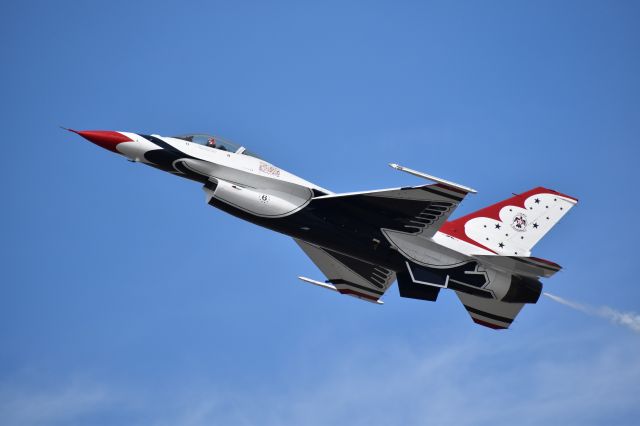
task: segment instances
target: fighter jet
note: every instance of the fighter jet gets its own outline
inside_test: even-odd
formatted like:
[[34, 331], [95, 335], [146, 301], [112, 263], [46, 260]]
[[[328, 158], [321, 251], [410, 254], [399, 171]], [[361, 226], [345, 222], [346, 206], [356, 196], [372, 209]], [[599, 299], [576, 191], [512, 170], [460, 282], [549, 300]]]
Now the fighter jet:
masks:
[[432, 182], [422, 185], [349, 193], [334, 193], [283, 170], [241, 146], [232, 143], [220, 137], [206, 134], [190, 134], [172, 137], [112, 131], [79, 131], [67, 129], [103, 148], [124, 156], [130, 161], [142, 163], [201, 184], [207, 204], [244, 220], [291, 237], [325, 276], [325, 280], [297, 277], [304, 282], [370, 302], [382, 304], [381, 298], [396, 280], [401, 297], [434, 302], [443, 288], [454, 291], [475, 323], [494, 329], [508, 329], [525, 304], [536, 304], [542, 291], [541, 278], [549, 278], [561, 269], [559, 264], [530, 255], [534, 246], [577, 202], [576, 198], [542, 187], [532, 189], [457, 219], [449, 220], [451, 214], [467, 195], [476, 193], [475, 189], [391, 163], [392, 168]]

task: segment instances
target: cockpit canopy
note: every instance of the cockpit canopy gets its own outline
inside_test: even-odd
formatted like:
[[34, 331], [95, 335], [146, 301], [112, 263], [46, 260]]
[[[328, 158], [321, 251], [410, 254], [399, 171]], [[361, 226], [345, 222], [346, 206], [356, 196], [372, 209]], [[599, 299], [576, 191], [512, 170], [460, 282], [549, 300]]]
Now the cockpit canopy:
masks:
[[186, 134], [188, 135], [173, 136], [174, 138], [183, 140], [215, 149], [251, 156], [258, 158], [258, 156], [239, 145], [228, 141], [218, 136], [206, 134]]

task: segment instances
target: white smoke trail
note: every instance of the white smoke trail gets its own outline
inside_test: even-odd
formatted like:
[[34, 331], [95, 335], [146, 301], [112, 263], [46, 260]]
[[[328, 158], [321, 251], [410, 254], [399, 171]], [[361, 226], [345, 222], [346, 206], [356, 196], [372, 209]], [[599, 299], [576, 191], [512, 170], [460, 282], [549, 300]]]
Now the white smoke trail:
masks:
[[592, 316], [604, 318], [615, 324], [624, 326], [632, 330], [632, 331], [640, 333], [640, 315], [633, 312], [622, 312], [614, 309], [607, 306], [603, 306], [598, 308], [570, 301], [555, 295], [544, 292], [543, 294], [549, 298], [559, 303]]

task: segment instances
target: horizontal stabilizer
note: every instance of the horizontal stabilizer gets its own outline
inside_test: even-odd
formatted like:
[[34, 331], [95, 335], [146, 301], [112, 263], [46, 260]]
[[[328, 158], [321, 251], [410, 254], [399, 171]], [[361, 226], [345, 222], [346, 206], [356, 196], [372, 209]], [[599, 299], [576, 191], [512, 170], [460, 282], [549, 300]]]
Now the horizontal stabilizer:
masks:
[[481, 263], [489, 267], [494, 267], [513, 274], [532, 277], [542, 277], [546, 278], [550, 277], [561, 270], [561, 266], [553, 262], [543, 259], [535, 257], [511, 256], [476, 255], [474, 257]]
[[524, 305], [521, 303], [511, 303], [482, 298], [456, 291], [457, 295], [474, 322], [483, 326], [495, 329], [508, 329]]

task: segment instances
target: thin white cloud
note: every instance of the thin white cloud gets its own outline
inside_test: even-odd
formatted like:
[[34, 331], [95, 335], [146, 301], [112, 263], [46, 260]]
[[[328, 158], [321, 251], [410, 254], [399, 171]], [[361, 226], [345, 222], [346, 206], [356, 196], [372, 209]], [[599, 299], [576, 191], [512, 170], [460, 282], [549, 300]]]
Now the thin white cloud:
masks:
[[640, 315], [633, 312], [624, 312], [607, 306], [595, 307], [570, 301], [561, 297], [545, 292], [544, 295], [552, 300], [576, 310], [580, 311], [586, 314], [606, 319], [615, 324], [624, 326], [635, 332], [640, 332]]
[[[588, 336], [569, 336], [561, 341], [531, 336], [531, 341], [503, 334], [480, 334], [487, 339], [461, 336], [457, 343], [425, 342], [410, 345], [393, 342], [356, 349], [336, 348], [336, 358], [331, 360], [308, 359], [309, 374], [303, 369], [281, 370], [276, 374], [290, 378], [283, 384], [270, 386], [261, 381], [261, 388], [224, 389], [215, 384], [165, 383], [166, 391], [128, 383], [74, 383], [47, 391], [15, 392], [11, 386], [0, 387], [0, 416], [6, 424], [37, 425], [64, 424], [100, 424], [102, 416], [116, 413], [127, 424], [200, 426], [213, 424], [270, 426], [300, 424], [311, 426], [333, 424], [366, 425], [474, 425], [478, 424], [513, 425], [561, 424], [566, 425], [621, 424], [628, 414], [640, 415], [637, 398], [640, 387], [640, 343], [635, 341], [602, 343], [607, 338]], [[555, 353], [553, 347], [575, 348], [576, 354]]]
[[91, 416], [102, 410], [107, 409], [112, 402], [112, 396], [103, 386], [98, 384], [76, 381], [56, 387], [47, 389], [39, 388], [27, 388], [18, 384], [11, 384], [5, 383], [0, 389], [0, 423], [8, 425], [20, 425], [29, 426], [36, 425], [67, 424], [85, 416]]
[[[212, 424], [239, 425], [324, 425], [328, 424], [379, 425], [399, 424], [408, 425], [471, 425], [482, 424], [505, 425], [529, 425], [550, 424], [579, 425], [617, 423], [617, 412], [639, 411], [636, 398], [640, 382], [640, 362], [634, 354], [638, 352], [638, 345], [625, 348], [607, 347], [569, 359], [561, 356], [538, 360], [526, 353], [535, 346], [518, 344], [513, 348], [509, 342], [494, 344], [474, 340], [433, 351], [427, 344], [421, 350], [380, 348], [340, 354], [341, 362], [332, 366], [326, 376], [315, 380], [294, 381], [291, 388], [243, 393], [227, 393], [203, 389], [201, 395], [192, 399], [176, 417], [158, 421], [156, 425], [186, 424], [194, 426]], [[555, 344], [550, 340], [546, 348]]]

